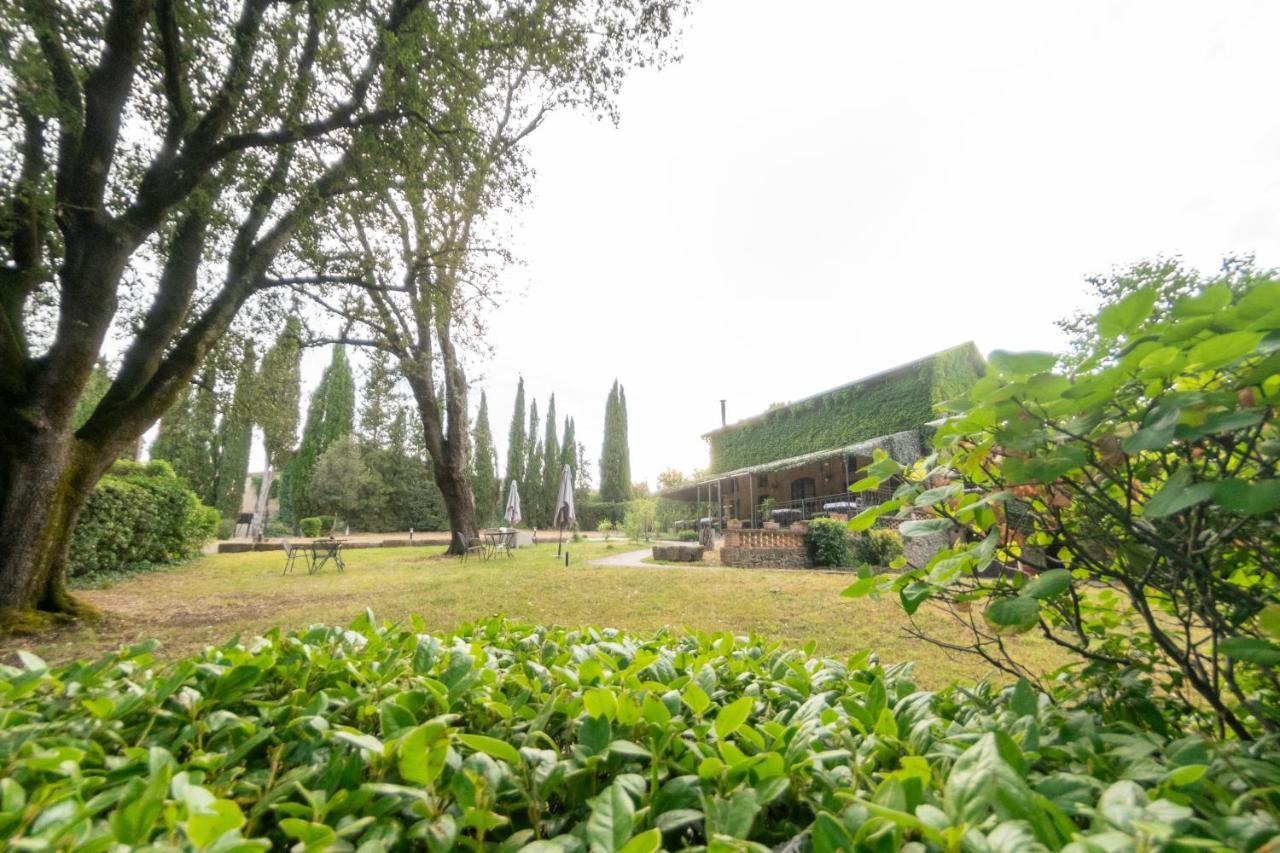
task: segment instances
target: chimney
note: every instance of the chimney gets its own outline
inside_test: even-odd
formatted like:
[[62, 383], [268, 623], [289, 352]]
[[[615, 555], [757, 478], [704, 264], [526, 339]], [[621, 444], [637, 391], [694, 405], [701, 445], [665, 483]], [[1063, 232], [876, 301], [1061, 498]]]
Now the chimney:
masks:
[[720, 403], [720, 407], [722, 424], [722, 428], [727, 425], [726, 414], [726, 400], [721, 398]]

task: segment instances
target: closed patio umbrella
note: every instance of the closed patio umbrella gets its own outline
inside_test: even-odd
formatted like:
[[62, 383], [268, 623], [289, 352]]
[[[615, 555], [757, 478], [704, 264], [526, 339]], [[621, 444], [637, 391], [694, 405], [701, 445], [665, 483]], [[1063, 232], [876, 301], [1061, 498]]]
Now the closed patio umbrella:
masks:
[[561, 549], [563, 534], [566, 527], [573, 524], [576, 520], [573, 491], [573, 476], [571, 467], [566, 463], [563, 468], [555, 506], [553, 512], [554, 523], [558, 526], [560, 533], [558, 544], [558, 555]]
[[514, 480], [510, 483], [508, 496], [504, 513], [504, 518], [513, 528], [517, 525], [521, 519], [521, 512], [520, 497], [518, 491], [517, 484]]

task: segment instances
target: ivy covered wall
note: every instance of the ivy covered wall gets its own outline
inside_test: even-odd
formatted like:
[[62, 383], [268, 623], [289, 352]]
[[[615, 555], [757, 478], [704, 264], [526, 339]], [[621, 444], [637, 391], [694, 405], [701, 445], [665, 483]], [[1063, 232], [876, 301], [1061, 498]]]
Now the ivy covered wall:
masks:
[[709, 434], [712, 473], [720, 473], [792, 456], [837, 447], [917, 427], [934, 418], [933, 404], [964, 393], [985, 370], [985, 362], [972, 341], [924, 358], [879, 375], [757, 416]]

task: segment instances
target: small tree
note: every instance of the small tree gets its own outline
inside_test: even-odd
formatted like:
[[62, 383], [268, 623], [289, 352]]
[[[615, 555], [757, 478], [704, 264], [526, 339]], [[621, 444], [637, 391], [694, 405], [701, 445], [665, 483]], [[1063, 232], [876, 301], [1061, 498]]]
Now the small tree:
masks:
[[315, 509], [332, 510], [334, 515], [349, 523], [351, 518], [357, 514], [364, 502], [374, 498], [379, 485], [363, 459], [360, 446], [354, 438], [348, 435], [336, 441], [317, 458], [310, 490], [312, 505]]
[[[850, 526], [864, 530], [886, 511], [923, 514], [900, 525], [904, 537], [943, 533], [955, 543], [900, 576], [866, 576], [847, 591], [850, 596], [895, 592], [910, 615], [928, 601], [939, 605], [971, 633], [965, 648], [1010, 673], [1035, 678], [1006, 641], [1009, 635], [1034, 630], [1077, 657], [1075, 678], [1107, 700], [1159, 719], [1148, 696], [1164, 697], [1178, 711], [1244, 738], [1280, 730], [1280, 517], [1280, 435], [1275, 414], [1280, 398], [1280, 284], [1234, 268], [1159, 307], [1164, 278], [1148, 283], [1140, 267], [1128, 288], [1099, 312], [1064, 373], [1058, 356], [1042, 353], [992, 353], [990, 373], [948, 408], [952, 415], [935, 436], [936, 452], [910, 471], [882, 454], [867, 471], [874, 485], [905, 473], [907, 480], [890, 502], [857, 515]], [[917, 623], [915, 634], [942, 643]]]

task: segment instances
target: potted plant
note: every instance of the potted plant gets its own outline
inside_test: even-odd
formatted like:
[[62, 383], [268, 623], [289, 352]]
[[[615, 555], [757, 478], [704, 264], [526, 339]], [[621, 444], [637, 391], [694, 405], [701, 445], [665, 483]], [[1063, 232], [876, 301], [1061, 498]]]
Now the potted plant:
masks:
[[759, 506], [762, 519], [762, 525], [763, 529], [780, 529], [780, 524], [774, 520], [772, 514], [777, 505], [776, 499], [770, 497], [766, 497], [761, 502]]
[[735, 529], [735, 530], [743, 528], [743, 521], [739, 519], [735, 518], [730, 518], [727, 523], [728, 529]]

